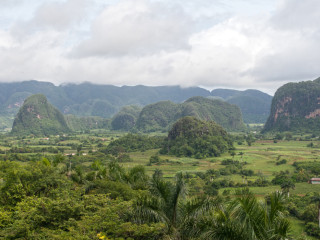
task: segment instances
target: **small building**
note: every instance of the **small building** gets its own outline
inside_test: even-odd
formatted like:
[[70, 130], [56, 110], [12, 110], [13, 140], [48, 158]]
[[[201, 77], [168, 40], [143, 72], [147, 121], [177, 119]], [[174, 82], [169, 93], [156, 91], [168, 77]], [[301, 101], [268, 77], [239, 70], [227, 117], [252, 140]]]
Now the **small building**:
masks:
[[320, 178], [311, 178], [309, 181], [310, 184], [320, 184]]

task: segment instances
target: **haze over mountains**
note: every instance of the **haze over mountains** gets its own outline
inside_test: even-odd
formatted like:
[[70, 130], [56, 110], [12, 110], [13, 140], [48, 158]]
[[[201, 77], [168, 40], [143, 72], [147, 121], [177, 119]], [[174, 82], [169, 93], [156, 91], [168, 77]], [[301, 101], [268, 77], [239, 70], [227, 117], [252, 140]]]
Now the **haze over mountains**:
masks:
[[168, 100], [177, 103], [181, 103], [189, 98], [194, 96], [211, 97], [218, 97], [230, 103], [237, 104], [243, 113], [243, 118], [245, 123], [264, 123], [268, 115], [272, 97], [266, 94], [256, 90], [249, 90], [243, 91], [218, 89], [211, 92], [205, 89], [198, 87], [182, 88], [178, 86], [162, 86], [158, 87], [138, 86], [126, 86], [120, 87], [109, 85], [97, 85], [89, 83], [75, 84], [71, 84], [56, 86], [50, 82], [28, 81], [14, 83], [0, 83], [0, 115], [1, 121], [0, 128], [11, 128], [14, 116], [22, 105], [24, 100], [30, 95], [40, 93], [46, 96], [49, 102], [59, 109], [64, 114], [71, 114], [81, 116], [97, 116], [105, 118], [110, 118], [116, 114], [122, 107], [129, 105], [136, 105], [142, 107], [149, 104]]

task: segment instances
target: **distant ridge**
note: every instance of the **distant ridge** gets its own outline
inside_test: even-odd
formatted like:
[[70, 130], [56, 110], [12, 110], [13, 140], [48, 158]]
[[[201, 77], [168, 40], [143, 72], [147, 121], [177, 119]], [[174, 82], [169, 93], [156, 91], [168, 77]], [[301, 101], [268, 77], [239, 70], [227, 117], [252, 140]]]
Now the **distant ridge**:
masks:
[[[198, 96], [206, 97], [215, 96], [216, 89], [211, 92], [203, 88], [197, 87], [182, 88], [178, 86], [164, 86], [152, 87], [139, 85], [137, 86], [124, 86], [120, 87], [109, 85], [99, 85], [90, 83], [74, 84], [68, 84], [57, 86], [51, 83], [32, 80], [28, 81], [11, 83], [0, 83], [0, 129], [8, 128], [12, 128], [12, 120], [17, 113], [26, 98], [34, 94], [40, 93], [46, 96], [49, 102], [57, 108], [64, 114], [70, 114], [78, 116], [96, 116], [104, 118], [111, 118], [125, 106], [134, 105], [141, 107], [161, 101], [171, 101], [175, 103], [181, 103], [191, 97]], [[264, 94], [270, 97], [270, 100], [256, 98], [252, 101], [234, 101], [224, 96], [222, 98], [227, 101], [238, 105], [243, 113], [246, 124], [258, 119], [260, 123], [265, 121], [259, 120], [259, 113], [255, 109], [265, 109], [264, 105], [271, 104], [271, 96]], [[233, 97], [237, 96], [244, 91], [233, 90]], [[254, 102], [255, 106], [251, 112], [252, 107], [245, 108]], [[264, 116], [265, 112], [262, 112], [262, 119], [267, 119]], [[253, 119], [250, 114], [256, 114]], [[262, 97], [264, 93], [258, 91]]]
[[271, 104], [272, 96], [257, 90], [250, 89], [242, 91], [235, 90], [229, 89], [216, 89], [212, 91], [210, 96], [219, 97], [232, 104], [235, 104], [240, 107], [243, 117], [244, 123], [265, 123], [270, 113]]
[[209, 99], [202, 97], [191, 97], [183, 103], [177, 104], [170, 101], [163, 101], [145, 106], [142, 110], [136, 124], [136, 129], [147, 132], [154, 131], [167, 131], [172, 126], [174, 122], [183, 117], [188, 116], [193, 116], [200, 120], [210, 121], [214, 121], [222, 126], [229, 131], [241, 131], [245, 130], [245, 126], [243, 122], [240, 109], [236, 106], [220, 100]]

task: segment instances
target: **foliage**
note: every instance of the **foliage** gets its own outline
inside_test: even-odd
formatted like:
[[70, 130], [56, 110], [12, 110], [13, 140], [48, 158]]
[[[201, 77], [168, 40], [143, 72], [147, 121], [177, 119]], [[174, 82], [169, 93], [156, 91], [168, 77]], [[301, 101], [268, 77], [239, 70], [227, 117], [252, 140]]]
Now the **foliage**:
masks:
[[220, 97], [230, 103], [238, 106], [241, 110], [243, 117], [245, 123], [265, 123], [269, 115], [271, 106], [272, 96], [257, 90], [250, 90], [240, 91], [228, 89], [216, 89], [211, 91], [211, 95], [216, 97]]
[[133, 128], [134, 128], [135, 125], [141, 111], [141, 108], [137, 106], [125, 106], [114, 116], [113, 117], [111, 123], [112, 129], [117, 130], [129, 130]]
[[320, 94], [320, 88], [319, 79], [296, 83], [289, 83], [279, 88], [276, 92], [272, 101], [271, 112], [263, 130], [264, 132], [271, 131], [275, 132], [278, 131], [282, 132], [286, 131], [301, 132], [310, 132], [314, 133], [314, 129], [319, 129], [320, 121], [317, 112], [319, 108], [318, 101]]
[[276, 174], [274, 178], [272, 180], [272, 184], [277, 185], [282, 185], [282, 184], [291, 180], [291, 178], [289, 174], [289, 172], [280, 171], [280, 172]]
[[184, 156], [200, 158], [218, 156], [222, 153], [227, 151], [233, 148], [231, 140], [226, 132], [222, 127], [215, 123], [211, 121], [207, 122], [199, 120], [194, 117], [184, 117], [177, 121], [173, 126], [168, 135], [168, 139], [164, 146], [161, 150], [161, 153], [167, 153], [172, 154], [178, 156]]
[[305, 230], [308, 235], [315, 237], [320, 238], [320, 230], [318, 225], [314, 223], [310, 222], [306, 224]]
[[[0, 113], [3, 118], [0, 124], [0, 128], [11, 128], [13, 121], [15, 115], [25, 99], [31, 95], [40, 93], [45, 95], [53, 105], [65, 114], [71, 114], [79, 116], [97, 116], [105, 118], [112, 118], [123, 106], [132, 105], [143, 106], [157, 102], [167, 100], [180, 103], [191, 97], [196, 96], [206, 97], [212, 95], [216, 95], [215, 90], [211, 92], [200, 87], [184, 88], [176, 86], [153, 87], [143, 86], [126, 86], [120, 87], [108, 85], [97, 85], [88, 83], [76, 84], [69, 84], [56, 86], [48, 82], [41, 82], [32, 80], [16, 83], [0, 83]], [[242, 92], [238, 91], [234, 95], [235, 99], [231, 98], [226, 100], [239, 106], [242, 112], [246, 123], [255, 122], [263, 122], [268, 114], [265, 111], [269, 112], [270, 96], [256, 90], [247, 90]], [[82, 126], [82, 123], [79, 124], [77, 120], [72, 121], [73, 126]]]
[[12, 129], [12, 134], [19, 135], [27, 135], [31, 134], [40, 136], [45, 135], [50, 135], [55, 134], [66, 133], [70, 132], [66, 122], [62, 114], [48, 102], [45, 96], [40, 94], [36, 94], [26, 99], [23, 105], [20, 109], [14, 121]]
[[180, 104], [176, 104], [169, 101], [164, 101], [149, 105], [143, 108], [137, 122], [137, 129], [145, 132], [167, 130], [172, 126], [174, 122], [183, 117], [188, 116], [193, 116], [201, 120], [210, 120], [216, 122], [228, 130], [233, 131], [242, 131], [246, 128], [243, 123], [240, 110], [237, 106], [218, 100], [214, 100], [202, 97], [193, 97]]
[[109, 124], [109, 120], [101, 118], [102, 117], [85, 116], [87, 117], [80, 117], [73, 115], [69, 115], [71, 114], [63, 116], [65, 119], [69, 128], [73, 131], [86, 131], [91, 129], [108, 128]]
[[287, 162], [287, 160], [285, 159], [281, 159], [283, 160], [276, 161], [276, 165], [280, 165], [288, 163]]
[[131, 134], [131, 133], [122, 137], [111, 142], [107, 147], [100, 150], [101, 151], [108, 154], [117, 155], [124, 152], [145, 151], [149, 149], [154, 149], [159, 148], [162, 146], [164, 138], [162, 137], [156, 137], [158, 136], [150, 137], [145, 135], [135, 134]]
[[316, 175], [320, 175], [320, 163], [315, 161], [313, 162], [296, 162], [292, 165], [295, 167], [296, 167], [297, 171], [306, 170], [304, 171], [310, 172], [308, 173], [318, 176]]
[[[191, 222], [194, 226], [190, 234], [199, 234], [201, 239], [286, 239], [288, 236], [289, 228], [290, 224], [283, 214], [284, 208], [283, 204], [284, 200], [283, 196], [279, 193], [274, 193], [269, 196], [269, 201], [261, 202], [256, 199], [253, 194], [244, 189], [236, 192], [237, 197], [231, 201], [227, 206], [219, 206], [214, 213], [209, 211], [210, 212], [205, 213], [201, 220]], [[188, 226], [192, 226], [190, 223]]]

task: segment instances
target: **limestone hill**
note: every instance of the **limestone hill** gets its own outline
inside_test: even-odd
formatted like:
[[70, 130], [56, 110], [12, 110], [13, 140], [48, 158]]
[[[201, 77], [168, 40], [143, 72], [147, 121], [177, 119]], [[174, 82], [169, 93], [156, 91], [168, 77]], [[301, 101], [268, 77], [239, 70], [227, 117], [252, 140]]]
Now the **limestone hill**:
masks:
[[201, 97], [193, 97], [181, 104], [177, 104], [170, 101], [163, 101], [153, 104], [148, 105], [142, 109], [142, 110], [136, 124], [136, 128], [141, 131], [147, 132], [154, 131], [167, 131], [172, 126], [174, 122], [183, 117], [188, 116], [193, 116], [201, 120], [211, 121], [215, 121], [229, 131], [241, 131], [245, 129], [240, 109], [236, 106], [223, 101]]
[[212, 121], [204, 121], [200, 120], [195, 117], [183, 117], [177, 121], [169, 132], [167, 140], [164, 146], [160, 152], [163, 154], [170, 154], [178, 156], [184, 156], [200, 158], [218, 156], [222, 153], [227, 151], [233, 148], [232, 142], [227, 133], [221, 126]]
[[54, 107], [49, 103], [44, 95], [40, 94], [36, 94], [27, 98], [24, 102], [14, 120], [12, 130], [12, 134], [19, 135], [26, 135], [33, 134], [39, 136], [56, 134], [69, 132], [70, 130], [61, 112]]
[[271, 112], [269, 117], [265, 125], [264, 132], [271, 131], [283, 131], [306, 132], [312, 132], [319, 131], [320, 127], [320, 78], [313, 81], [307, 81], [296, 83], [288, 83], [278, 89], [272, 101]]

